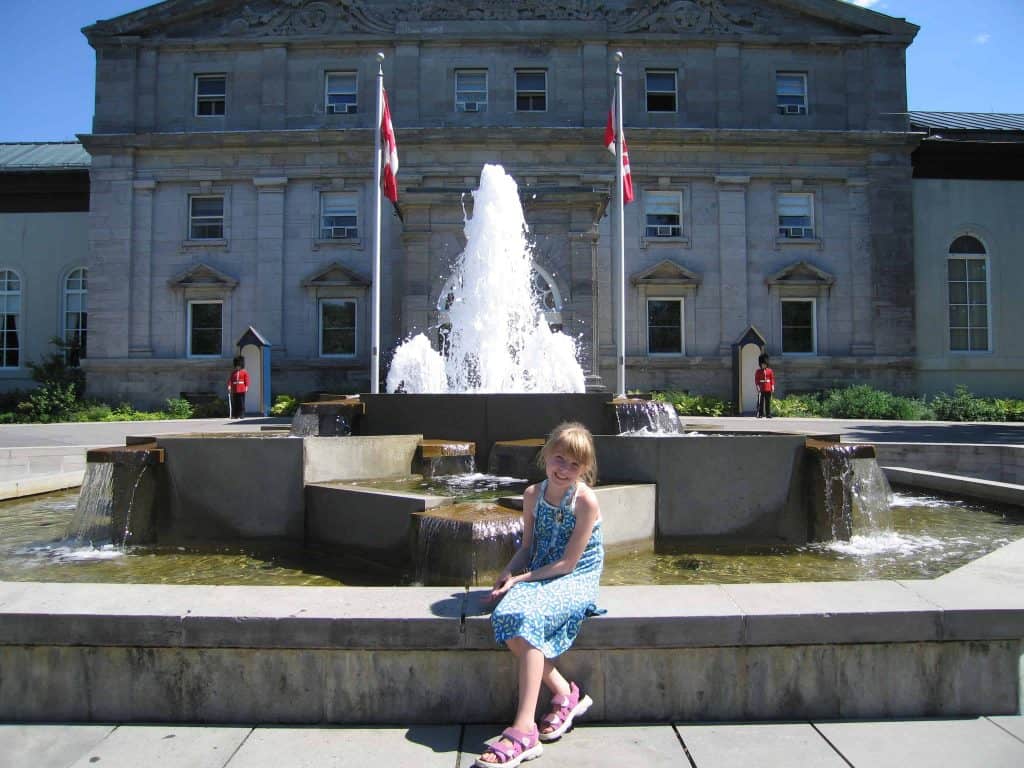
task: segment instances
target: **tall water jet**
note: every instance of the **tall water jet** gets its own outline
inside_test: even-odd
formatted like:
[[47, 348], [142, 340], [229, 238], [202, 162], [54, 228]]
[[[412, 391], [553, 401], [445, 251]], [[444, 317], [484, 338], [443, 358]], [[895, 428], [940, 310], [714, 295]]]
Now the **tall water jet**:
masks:
[[577, 346], [572, 338], [547, 326], [540, 297], [534, 285], [531, 248], [516, 182], [498, 165], [484, 165], [478, 189], [473, 192], [473, 216], [465, 222], [467, 245], [454, 267], [450, 296], [446, 297], [450, 327], [447, 333], [445, 356], [432, 349], [422, 333], [397, 348], [386, 382], [388, 392], [428, 393], [437, 392], [584, 392], [584, 374], [576, 358]]

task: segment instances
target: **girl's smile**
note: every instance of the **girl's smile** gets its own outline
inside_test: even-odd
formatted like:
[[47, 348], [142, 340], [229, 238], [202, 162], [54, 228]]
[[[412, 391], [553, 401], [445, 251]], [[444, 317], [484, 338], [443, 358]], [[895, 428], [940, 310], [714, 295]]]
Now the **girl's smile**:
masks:
[[545, 467], [549, 483], [565, 488], [576, 483], [584, 470], [578, 462], [560, 452], [553, 452], [547, 459]]

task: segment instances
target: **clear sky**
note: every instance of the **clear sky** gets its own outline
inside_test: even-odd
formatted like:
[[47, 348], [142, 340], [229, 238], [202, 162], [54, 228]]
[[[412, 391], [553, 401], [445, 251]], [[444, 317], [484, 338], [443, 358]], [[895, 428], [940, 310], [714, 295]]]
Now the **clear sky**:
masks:
[[[99, 19], [107, 19], [144, 7], [146, 0], [0, 0], [0, 117], [0, 141], [71, 140], [77, 133], [90, 132], [94, 95], [94, 54], [79, 29]], [[1024, 113], [1024, 0], [852, 0], [855, 4], [915, 23], [922, 28], [908, 52], [908, 89], [911, 110]]]

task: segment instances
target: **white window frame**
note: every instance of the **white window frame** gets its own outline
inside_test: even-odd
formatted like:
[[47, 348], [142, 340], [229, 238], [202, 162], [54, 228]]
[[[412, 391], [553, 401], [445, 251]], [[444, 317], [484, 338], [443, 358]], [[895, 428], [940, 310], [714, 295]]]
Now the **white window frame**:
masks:
[[[360, 239], [361, 224], [358, 198], [355, 193], [326, 190], [322, 190], [319, 194], [319, 208], [317, 238], [320, 242], [358, 243]], [[327, 215], [326, 210], [332, 197], [343, 201], [351, 207], [351, 215], [354, 219], [354, 223], [350, 225], [327, 227], [326, 222]], [[346, 232], [332, 232], [329, 236], [326, 230], [346, 230]], [[345, 213], [339, 213], [335, 216], [345, 216]]]
[[[684, 237], [683, 224], [683, 193], [679, 190], [644, 190], [644, 239], [649, 241], [656, 242], [660, 240], [677, 240]], [[675, 205], [678, 223], [674, 225], [670, 224], [664, 225], [650, 224], [648, 217], [660, 215], [651, 211], [658, 201], [669, 201], [670, 199]]]
[[[337, 297], [320, 297], [318, 301], [318, 342], [317, 349], [319, 357], [337, 359], [337, 358], [350, 359], [357, 357], [359, 350], [359, 304], [357, 298]], [[349, 353], [328, 353], [324, 351], [324, 308], [329, 305], [341, 305], [351, 303], [353, 312], [353, 350]]]
[[[946, 265], [947, 342], [947, 348], [952, 355], [983, 355], [992, 353], [991, 271], [988, 251], [981, 239], [973, 235], [965, 235], [977, 241], [981, 246], [984, 252], [978, 253], [947, 252]], [[974, 349], [971, 342], [972, 332], [976, 327], [971, 324], [971, 308], [978, 305], [972, 304], [970, 293], [971, 285], [982, 283], [970, 279], [969, 261], [978, 261], [983, 263], [985, 272], [985, 311], [986, 347], [982, 349]], [[954, 305], [951, 300], [950, 289], [952, 281], [949, 274], [950, 261], [964, 261], [965, 281], [955, 281], [965, 285], [967, 303]], [[954, 349], [951, 338], [954, 329], [952, 316], [953, 306], [962, 306], [966, 309], [968, 317], [967, 326], [955, 326], [959, 330], [967, 330], [967, 349]]]
[[[225, 323], [223, 299], [190, 299], [187, 301], [186, 316], [187, 325], [186, 332], [186, 356], [190, 359], [217, 359], [223, 357], [225, 348], [224, 339], [224, 329]], [[221, 317], [220, 336], [220, 352], [215, 354], [199, 354], [193, 353], [193, 306], [201, 304], [215, 304], [220, 306]]]
[[[227, 73], [196, 73], [194, 77], [194, 117], [199, 118], [223, 118], [226, 114]], [[223, 81], [223, 88], [221, 92], [212, 94], [200, 94], [200, 82], [204, 80], [213, 80], [218, 78]], [[200, 103], [216, 103], [218, 100], [221, 105], [221, 113], [205, 114], [200, 113]]]
[[[808, 80], [806, 72], [792, 71], [776, 71], [775, 76], [776, 108], [779, 114], [788, 116], [799, 115], [806, 115], [808, 111]], [[783, 83], [779, 82], [784, 78], [799, 79], [801, 84], [799, 94], [784, 92]]]
[[[525, 67], [515, 69], [514, 75], [515, 109], [516, 112], [532, 113], [542, 113], [547, 111], [549, 91], [548, 72], [546, 68], [531, 68]], [[537, 75], [543, 75], [544, 81], [543, 91], [521, 89], [519, 86], [519, 75]], [[532, 100], [539, 94], [544, 98], [544, 109], [521, 109], [519, 103], [521, 95]]]
[[[459, 68], [454, 70], [454, 107], [456, 112], [483, 112], [487, 110], [489, 90], [488, 70], [479, 68]], [[483, 85], [482, 89], [460, 84], [460, 78], [469, 76], [483, 77]]]
[[[186, 234], [186, 240], [194, 242], [218, 242], [226, 239], [226, 218], [225, 214], [226, 206], [226, 196], [222, 194], [197, 193], [188, 195], [188, 230]], [[221, 216], [195, 216], [193, 202], [199, 199], [219, 199], [221, 203]], [[194, 228], [198, 224], [208, 226], [214, 224], [219, 221], [221, 231], [219, 237], [196, 237]]]
[[[818, 354], [818, 338], [817, 299], [813, 297], [786, 297], [780, 299], [780, 331], [779, 344], [784, 356], [814, 356]], [[782, 306], [787, 303], [801, 303], [810, 305], [811, 333], [811, 351], [799, 352], [785, 350], [785, 321]]]
[[[647, 113], [658, 114], [670, 114], [678, 112], [679, 97], [678, 96], [678, 74], [676, 70], [670, 69], [659, 69], [653, 68], [645, 71], [645, 105]], [[670, 75], [672, 78], [672, 87], [671, 91], [659, 90], [652, 90], [650, 86], [650, 75]], [[651, 96], [663, 96], [671, 94], [672, 100], [672, 109], [651, 109], [650, 100]]]
[[[353, 70], [331, 70], [324, 73], [324, 109], [326, 114], [355, 114], [359, 112], [358, 79], [358, 72]], [[352, 90], [337, 89], [332, 91], [331, 82], [331, 77], [352, 77]], [[341, 100], [336, 104], [331, 104], [331, 96], [352, 96], [352, 101]], [[338, 108], [344, 105], [344, 109]]]
[[[87, 301], [87, 277], [88, 269], [84, 267], [76, 267], [69, 271], [63, 280], [61, 330], [61, 337], [66, 343], [70, 343], [72, 334], [77, 334], [79, 338], [78, 359], [85, 359], [87, 351], [87, 318], [88, 314]], [[79, 315], [79, 324], [77, 328], [69, 327], [68, 320], [69, 315]], [[70, 297], [79, 297], [79, 306], [77, 310], [70, 308]], [[78, 287], [70, 287], [73, 279], [79, 283]]]
[[[645, 308], [645, 344], [648, 357], [677, 357], [686, 355], [685, 312], [686, 308], [685, 297], [675, 296], [664, 296], [659, 295], [646, 297]], [[652, 351], [650, 347], [650, 304], [655, 301], [679, 303], [679, 317], [680, 347], [678, 351], [664, 352]]]
[[[817, 239], [815, 203], [815, 192], [800, 192], [788, 191], [776, 193], [776, 238], [783, 242], [813, 241]], [[782, 204], [785, 199], [794, 199], [801, 198], [807, 201], [807, 213], [805, 217], [808, 223], [798, 225], [790, 223], [783, 224]]]
[[[21, 319], [24, 314], [22, 310], [22, 297], [23, 281], [20, 274], [13, 268], [0, 268], [0, 317], [3, 321], [0, 325], [0, 370], [16, 370], [22, 368], [24, 339]], [[7, 347], [6, 318], [12, 315], [15, 319], [16, 347]], [[17, 361], [15, 365], [7, 364], [10, 350], [15, 350]], [[13, 303], [15, 311], [8, 311]], [[16, 281], [16, 285], [12, 289], [11, 284]]]

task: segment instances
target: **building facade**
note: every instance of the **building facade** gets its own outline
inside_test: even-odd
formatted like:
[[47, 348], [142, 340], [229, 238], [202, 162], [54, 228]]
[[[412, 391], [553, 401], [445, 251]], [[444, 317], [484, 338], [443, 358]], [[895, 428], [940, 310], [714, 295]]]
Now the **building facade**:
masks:
[[76, 362], [88, 352], [89, 156], [79, 143], [20, 143], [0, 144], [0, 393], [34, 388], [30, 366], [59, 351], [52, 342], [54, 338], [63, 339], [75, 348], [69, 352], [69, 362]]
[[182, 391], [221, 391], [237, 339], [251, 325], [272, 343], [275, 392], [358, 391], [368, 381], [375, 88], [379, 50], [399, 145], [400, 218], [385, 210], [382, 238], [382, 342], [385, 350], [416, 330], [436, 336], [445, 319], [446, 280], [463, 243], [463, 220], [483, 163], [499, 163], [518, 180], [534, 244], [537, 281], [547, 298], [550, 320], [580, 339], [584, 368], [610, 387], [615, 383], [609, 197], [615, 164], [602, 145], [618, 50], [623, 53], [624, 121], [637, 199], [625, 208], [627, 386], [729, 394], [750, 363], [734, 353], [740, 339], [763, 338], [784, 392], [814, 389], [860, 380], [900, 391], [914, 388], [915, 312], [910, 157], [918, 138], [906, 131], [905, 51], [918, 27], [835, 0], [590, 2], [296, 0], [289, 3], [171, 0], [84, 30], [98, 57], [94, 132], [81, 138], [91, 156], [89, 387], [96, 397], [155, 404]]

